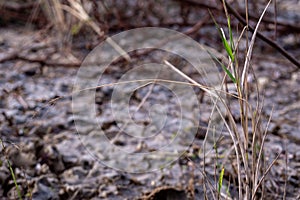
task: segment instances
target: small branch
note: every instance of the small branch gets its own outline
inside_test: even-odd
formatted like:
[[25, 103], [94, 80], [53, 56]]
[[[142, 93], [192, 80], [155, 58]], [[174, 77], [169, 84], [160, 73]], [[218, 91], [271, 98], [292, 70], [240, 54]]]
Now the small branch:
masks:
[[[279, 51], [280, 53], [296, 66], [300, 69], [300, 64], [294, 56], [288, 53], [288, 52], [275, 42], [265, 36], [259, 32], [257, 32], [257, 37], [268, 44], [272, 47]], [[230, 13], [234, 15], [238, 20], [241, 24], [242, 23], [245, 27], [247, 24], [244, 18], [232, 7], [226, 2], [225, 2], [228, 9]], [[253, 27], [249, 25], [249, 30], [252, 32], [254, 32], [254, 28]]]
[[14, 58], [17, 59], [29, 62], [36, 62], [42, 64], [40, 65], [53, 66], [72, 67], [79, 67], [81, 64], [81, 62], [77, 63], [67, 62], [57, 62], [53, 60], [49, 60], [41, 58], [35, 58], [35, 59], [23, 56], [18, 55]]
[[1, 55], [0, 58], [0, 63], [7, 62], [5, 61], [17, 60], [21, 60], [33, 63], [40, 63], [41, 65], [54, 66], [72, 67], [79, 67], [81, 64], [81, 62], [74, 63], [70, 62], [71, 63], [63, 62], [58, 62], [53, 60], [49, 60], [45, 58], [32, 58], [21, 55], [20, 56], [21, 52], [17, 51], [14, 51], [10, 52], [5, 55]]
[[[300, 69], [300, 63], [294, 56], [289, 53], [278, 44], [265, 36], [261, 33], [258, 30], [257, 35], [257, 37], [272, 47], [277, 50], [285, 57], [291, 62], [299, 69]], [[207, 8], [211, 10], [219, 10], [219, 8], [212, 6], [209, 5], [205, 3], [201, 3], [193, 0], [176, 0], [182, 3], [188, 4], [194, 6]], [[239, 22], [243, 24], [245, 26], [247, 25], [246, 20], [231, 6], [225, 1], [227, 7], [229, 12], [235, 16]], [[289, 28], [291, 28], [297, 31], [298, 30], [300, 29], [298, 26], [290, 24], [286, 24], [279, 22], [278, 21], [277, 25], [285, 26]], [[253, 27], [249, 25], [249, 30], [252, 32], [254, 32], [254, 28]], [[256, 18], [256, 17], [249, 15], [250, 19], [253, 18], [257, 19]], [[267, 20], [268, 23], [271, 23], [271, 20]], [[223, 1], [221, 0], [220, 0], [221, 2]]]
[[278, 159], [282, 152], [279, 152], [275, 158], [269, 166], [263, 175], [260, 179], [256, 187], [255, 188], [255, 189], [253, 193], [252, 200], [256, 199], [255, 198], [255, 195], [258, 189], [262, 182], [266, 177], [272, 167]]
[[183, 33], [187, 35], [191, 35], [197, 33], [198, 30], [209, 20], [210, 16], [211, 15], [206, 15], [203, 19], [198, 21], [194, 26], [193, 24], [193, 27], [183, 32]]

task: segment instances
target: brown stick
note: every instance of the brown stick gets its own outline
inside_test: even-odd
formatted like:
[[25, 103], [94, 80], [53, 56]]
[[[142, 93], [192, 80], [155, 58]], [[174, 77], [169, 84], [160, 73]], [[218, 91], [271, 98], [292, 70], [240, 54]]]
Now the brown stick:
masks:
[[[257, 37], [272, 47], [277, 50], [285, 57], [291, 62], [299, 69], [300, 69], [300, 64], [294, 56], [289, 53], [279, 45], [275, 42], [265, 36], [259, 32], [257, 32]], [[246, 26], [247, 24], [244, 18], [232, 7], [225, 1], [227, 7], [229, 12], [235, 16], [239, 22]], [[191, 0], [187, 0], [183, 1], [181, 0], [177, 0], [180, 1], [182, 3], [187, 3], [191, 5], [198, 6], [202, 7], [200, 6], [208, 7], [209, 9], [218, 10], [220, 10], [216, 7], [211, 6], [201, 3]], [[249, 30], [253, 33], [254, 29], [252, 26], [248, 25]], [[221, 2], [223, 1], [221, 0], [220, 0]]]
[[[257, 32], [257, 37], [268, 44], [272, 47], [279, 51], [280, 53], [296, 66], [300, 69], [300, 64], [294, 56], [288, 53], [288, 52], [275, 42], [265, 36], [259, 32]], [[227, 9], [228, 7], [229, 12], [233, 14], [240, 22], [241, 23], [245, 26], [247, 25], [247, 24], [244, 18], [233, 8], [225, 1], [226, 5]], [[250, 31], [253, 32], [254, 30], [254, 28], [252, 26], [248, 25]]]
[[[292, 24], [285, 20], [277, 20], [277, 24], [278, 30], [283, 28], [289, 30], [289, 32], [294, 32], [298, 33], [300, 30], [300, 26], [297, 24]], [[186, 0], [184, 1], [180, 0], [176, 0], [183, 4], [196, 6], [200, 8], [206, 8], [210, 10], [215, 10], [219, 11], [222, 9], [214, 6], [212, 6], [206, 3], [195, 2], [192, 0]], [[189, 22], [183, 23], [166, 22], [166, 23], [159, 24], [162, 26], [170, 26], [175, 24], [178, 25], [190, 25], [190, 23]], [[274, 24], [274, 19], [269, 18], [265, 18], [261, 20], [264, 21], [262, 22], [269, 24]], [[259, 17], [256, 16], [251, 14], [252, 13], [248, 13], [249, 17], [249, 20], [254, 21], [258, 21]], [[245, 11], [238, 11], [238, 13], [242, 16], [246, 16]], [[134, 28], [136, 27], [132, 27], [130, 28]]]

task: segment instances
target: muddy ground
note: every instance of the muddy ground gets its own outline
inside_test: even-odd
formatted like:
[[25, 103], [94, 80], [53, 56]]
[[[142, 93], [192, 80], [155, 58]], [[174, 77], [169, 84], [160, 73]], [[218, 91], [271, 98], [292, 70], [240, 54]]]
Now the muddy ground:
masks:
[[[110, 85], [96, 89], [95, 98], [96, 116], [92, 118], [79, 115], [72, 108], [72, 91], [82, 61], [101, 40], [88, 31], [73, 38], [70, 45], [62, 45], [61, 40], [52, 29], [39, 29], [6, 21], [0, 31], [0, 135], [5, 148], [1, 147], [0, 188], [1, 199], [18, 199], [17, 193], [12, 176], [7, 165], [7, 159], [11, 164], [18, 184], [24, 199], [204, 199], [205, 185], [209, 179], [213, 186], [217, 185], [216, 162], [212, 141], [208, 141], [208, 151], [212, 151], [206, 158], [206, 177], [203, 176], [203, 142], [210, 112], [211, 103], [207, 95], [197, 88], [193, 88], [198, 100], [201, 113], [184, 113], [181, 117], [180, 110], [173, 92], [160, 85], [145, 85], [132, 94], [129, 101], [129, 116], [140, 126], [149, 128], [148, 124], [152, 122], [150, 108], [156, 115], [161, 109], [170, 116], [163, 136], [156, 136], [143, 142], [132, 137], [138, 130], [129, 128], [125, 130], [119, 127], [128, 122], [116, 119], [111, 110], [111, 103], [114, 87]], [[265, 145], [264, 160], [266, 168], [279, 155], [278, 159], [267, 175], [264, 184], [264, 199], [300, 199], [300, 189], [300, 70], [274, 49], [257, 39], [251, 63], [255, 76], [249, 74], [248, 81], [252, 87], [249, 101], [255, 104], [255, 83], [256, 81], [263, 97], [262, 128], [268, 120], [272, 114]], [[114, 62], [103, 74], [98, 84], [114, 83], [137, 64], [151, 62], [160, 63], [170, 56], [159, 51], [153, 51], [148, 55], [138, 52], [132, 53], [133, 59], [131, 65], [124, 59]], [[180, 152], [176, 158], [160, 155], [148, 164], [143, 157], [138, 157], [138, 161], [132, 162], [127, 156], [128, 151], [132, 154], [144, 153], [146, 155], [168, 144], [168, 140], [173, 139], [179, 120], [183, 120], [186, 126], [200, 121], [200, 127], [190, 140], [188, 136], [178, 142], [174, 142], [172, 147]], [[200, 43], [216, 50], [225, 55], [217, 32], [212, 23], [208, 23], [191, 36]], [[289, 35], [282, 24], [282, 31], [277, 33], [277, 42], [300, 61], [299, 31], [292, 30]], [[224, 184], [231, 198], [237, 199], [236, 177], [229, 160], [222, 161], [225, 167]], [[188, 21], [181, 21], [180, 15], [160, 25], [183, 33], [197, 23], [197, 14], [192, 15]], [[284, 3], [280, 3], [278, 18], [299, 28], [300, 15]], [[220, 156], [231, 154], [232, 142], [226, 130], [224, 130], [218, 149]], [[119, 155], [111, 154], [96, 131], [101, 129], [112, 145], [127, 153]], [[118, 27], [118, 22], [112, 21], [110, 35], [138, 26], [128, 19], [123, 22], [123, 27]], [[188, 68], [185, 73], [196, 80], [201, 80], [202, 75]], [[144, 26], [150, 23], [159, 25], [160, 19], [154, 18], [158, 13], [153, 13]], [[238, 102], [232, 99], [232, 110], [238, 112]], [[271, 37], [274, 32], [264, 26], [264, 33]], [[208, 190], [206, 195], [211, 199], [213, 194]], [[146, 95], [147, 97], [141, 108], [138, 108]], [[164, 105], [156, 110], [155, 104]], [[170, 11], [175, 17], [178, 12]], [[186, 96], [188, 105], [191, 100]], [[170, 60], [176, 64], [176, 58]], [[184, 129], [187, 133], [193, 129]]]

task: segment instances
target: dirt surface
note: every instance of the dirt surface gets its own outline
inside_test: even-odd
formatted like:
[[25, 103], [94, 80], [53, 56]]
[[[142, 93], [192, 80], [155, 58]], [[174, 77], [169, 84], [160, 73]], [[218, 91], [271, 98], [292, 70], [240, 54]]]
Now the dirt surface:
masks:
[[[17, 193], [12, 176], [6, 164], [8, 158], [15, 173], [17, 183], [25, 199], [195, 199], [204, 199], [204, 190], [203, 183], [208, 179], [213, 185], [217, 184], [213, 141], [208, 141], [208, 153], [206, 157], [206, 176], [203, 175], [203, 162], [202, 151], [205, 132], [209, 120], [211, 103], [206, 94], [194, 87], [194, 91], [199, 101], [201, 116], [196, 113], [185, 113], [181, 119], [180, 109], [171, 90], [160, 85], [140, 87], [129, 99], [129, 114], [136, 123], [145, 127], [154, 120], [157, 113], [163, 115], [165, 111], [170, 117], [163, 136], [156, 136], [150, 140], [143, 142], [122, 132], [133, 133], [140, 130], [129, 129], [119, 129], [123, 125], [129, 125], [124, 121], [120, 122], [112, 115], [110, 102], [115, 87], [111, 86], [98, 88], [95, 93], [95, 107], [97, 112], [94, 119], [76, 114], [72, 108], [72, 93], [80, 63], [90, 51], [88, 47], [83, 47], [87, 42], [80, 37], [71, 51], [63, 51], [57, 38], [39, 31], [11, 26], [0, 29], [0, 118], [0, 135], [6, 150], [1, 147], [0, 188], [1, 199], [17, 199]], [[267, 129], [267, 136], [264, 155], [266, 169], [279, 153], [278, 159], [265, 179], [265, 199], [280, 199], [285, 195], [287, 200], [300, 198], [300, 90], [300, 71], [275, 50], [258, 41], [253, 53], [252, 66], [256, 76], [248, 76], [253, 92], [249, 98], [250, 103], [255, 104], [255, 84], [256, 80], [263, 97], [263, 127], [266, 127], [268, 119], [272, 117]], [[149, 153], [168, 145], [168, 141], [173, 139], [180, 119], [184, 121], [186, 134], [192, 132], [194, 122], [201, 124], [198, 131], [173, 144], [175, 149], [180, 152], [174, 160], [172, 156], [160, 155], [149, 164], [144, 157], [139, 157], [138, 166], [130, 166], [135, 173], [129, 173], [130, 170], [117, 170], [132, 162], [126, 156], [107, 153], [106, 143], [102, 143], [97, 131], [102, 130], [111, 144], [129, 153]], [[132, 65], [122, 61], [114, 63], [104, 72], [99, 83], [103, 84], [114, 83], [136, 64], [151, 62], [160, 63], [170, 55], [154, 50], [150, 56], [135, 56], [140, 52], [133, 52]], [[225, 167], [224, 181], [232, 198], [237, 198], [237, 191], [234, 174], [234, 170], [231, 166], [232, 158], [222, 163]], [[281, 34], [278, 39], [285, 48], [299, 59], [300, 53], [299, 45], [294, 45], [300, 33], [288, 35]], [[232, 154], [232, 142], [225, 129], [218, 149], [220, 156]], [[190, 70], [187, 63], [179, 63], [185, 73], [196, 80], [203, 80], [197, 71]], [[203, 36], [207, 32], [218, 32], [211, 26], [200, 31]], [[233, 100], [231, 105], [233, 110], [238, 112], [238, 103]], [[142, 107], [138, 107], [150, 90], [149, 96]], [[289, 18], [299, 17], [291, 11]], [[207, 196], [212, 198], [214, 194], [207, 190]], [[171, 159], [172, 162], [165, 163], [163, 159]], [[210, 35], [202, 40], [210, 41]], [[170, 62], [176, 63], [176, 58], [172, 58]], [[165, 105], [155, 109], [156, 104]], [[80, 128], [75, 126], [75, 121], [80, 124]], [[280, 16], [285, 18], [284, 11]], [[180, 46], [184, 49], [189, 47]]]

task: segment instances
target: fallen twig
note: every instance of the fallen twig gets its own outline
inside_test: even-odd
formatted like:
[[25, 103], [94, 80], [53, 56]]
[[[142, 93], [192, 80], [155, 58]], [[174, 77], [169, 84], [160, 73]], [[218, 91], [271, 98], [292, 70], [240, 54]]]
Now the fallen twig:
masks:
[[51, 66], [55, 66], [72, 67], [79, 67], [81, 64], [81, 62], [75, 63], [69, 62], [71, 63], [63, 62], [58, 62], [53, 60], [49, 60], [42, 58], [31, 58], [24, 56], [19, 55], [16, 51], [15, 51], [11, 53], [6, 55], [1, 58], [0, 59], [0, 63], [7, 61], [14, 60], [21, 60], [29, 62], [38, 63], [42, 64], [41, 65]]

